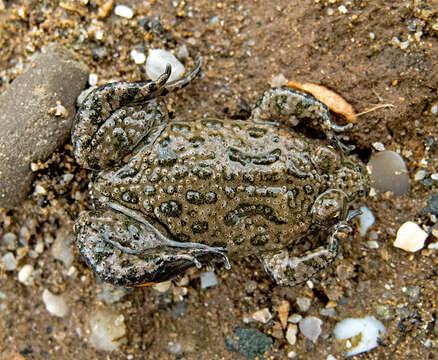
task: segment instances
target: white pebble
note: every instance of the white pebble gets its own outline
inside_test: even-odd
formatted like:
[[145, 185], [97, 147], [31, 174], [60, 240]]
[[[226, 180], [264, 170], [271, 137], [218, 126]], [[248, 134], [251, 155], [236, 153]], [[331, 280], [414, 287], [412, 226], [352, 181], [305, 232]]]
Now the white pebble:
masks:
[[210, 271], [206, 272], [201, 272], [200, 276], [201, 288], [202, 289], [207, 289], [205, 288], [216, 286], [218, 283], [216, 276], [214, 272], [215, 271]]
[[172, 68], [172, 71], [168, 81], [169, 82], [176, 80], [182, 77], [185, 71], [185, 69], [181, 62], [171, 53], [167, 51], [160, 49], [151, 49], [146, 61], [146, 72], [148, 76], [151, 80], [155, 80], [165, 72], [166, 66], [168, 64], [170, 64]]
[[367, 244], [366, 242], [368, 248], [371, 249], [378, 249], [379, 247], [379, 243], [377, 241], [373, 240], [369, 240], [368, 242], [367, 240]]
[[431, 113], [435, 115], [438, 114], [438, 104], [433, 104], [435, 105], [432, 105], [431, 109]]
[[402, 249], [409, 252], [415, 252], [423, 248], [425, 241], [428, 236], [428, 234], [419, 227], [415, 222], [408, 221], [401, 225], [397, 232], [396, 238], [393, 244], [394, 246]]
[[[378, 346], [378, 339], [381, 334], [385, 334], [386, 331], [384, 325], [373, 317], [368, 316], [364, 318], [348, 318], [343, 320], [337, 324], [333, 331], [334, 335], [337, 340], [346, 340], [361, 335], [354, 341], [346, 341], [344, 347], [347, 356], [352, 356], [364, 352], [366, 352]], [[351, 347], [353, 342], [354, 347]]]
[[15, 257], [12, 252], [7, 252], [1, 259], [5, 267], [5, 271], [12, 271], [16, 269], [17, 265], [17, 261]]
[[438, 173], [435, 173], [431, 174], [430, 178], [433, 180], [438, 180]]
[[123, 315], [118, 314], [112, 310], [100, 310], [94, 313], [89, 322], [91, 332], [90, 341], [91, 345], [100, 350], [109, 351], [115, 350], [121, 345], [126, 332], [126, 328]]
[[299, 323], [300, 320], [301, 322], [302, 316], [299, 314], [292, 314], [290, 317], [289, 315], [288, 322], [295, 323], [293, 324]]
[[292, 359], [296, 357], [297, 355], [298, 354], [294, 351], [292, 351], [288, 352], [288, 355], [287, 355], [289, 359]]
[[263, 323], [267, 323], [272, 317], [272, 316], [268, 308], [264, 308], [262, 309], [257, 311], [252, 314], [251, 317], [252, 320], [255, 321]]
[[335, 358], [334, 356], [330, 354], [331, 355], [328, 355], [326, 360], [336, 360], [336, 356]]
[[125, 5], [117, 5], [114, 10], [114, 13], [119, 16], [127, 19], [131, 19], [132, 18], [134, 14], [133, 10], [129, 7]]
[[167, 280], [169, 281], [160, 282], [162, 283], [155, 284], [152, 286], [154, 290], [159, 291], [157, 292], [163, 293], [167, 292], [170, 288], [172, 284], [171, 280]]
[[286, 332], [286, 336], [285, 336], [290, 345], [294, 345], [296, 342], [296, 337], [298, 330], [298, 329], [297, 325], [293, 324], [289, 324]]
[[380, 151], [384, 151], [385, 149], [385, 145], [383, 143], [379, 142], [375, 142], [371, 145], [376, 149], [374, 150]]
[[297, 305], [301, 312], [307, 312], [309, 309], [311, 305], [311, 299], [308, 297], [298, 297], [296, 300]]
[[321, 326], [323, 322], [318, 318], [311, 316], [310, 316], [303, 318], [299, 323], [299, 328], [301, 332], [305, 337], [313, 342], [317, 340], [320, 335], [322, 331]]
[[50, 314], [55, 316], [62, 317], [66, 315], [68, 313], [69, 309], [63, 297], [61, 296], [57, 296], [51, 293], [49, 290], [45, 289], [42, 294], [42, 298], [47, 310]]
[[287, 85], [288, 79], [282, 74], [278, 74], [272, 78], [270, 83], [271, 87], [280, 87], [285, 85], [286, 83]]
[[374, 224], [375, 220], [375, 218], [373, 214], [367, 207], [361, 205], [360, 209], [362, 213], [359, 217], [360, 223], [360, 228], [359, 230], [361, 235], [364, 236], [366, 235], [368, 229]]
[[414, 180], [416, 181], [420, 181], [424, 179], [426, 177], [427, 173], [424, 169], [421, 169], [417, 171], [414, 176]]
[[88, 82], [90, 86], [96, 86], [98, 81], [98, 75], [94, 73], [90, 73], [88, 77]]
[[438, 250], [438, 242], [433, 242], [435, 243], [431, 243], [428, 247], [428, 249], [437, 250]]
[[130, 53], [131, 57], [134, 61], [137, 64], [141, 64], [145, 63], [146, 59], [146, 57], [144, 53], [139, 51], [135, 49], [132, 49]]
[[33, 265], [27, 264], [21, 268], [21, 269], [18, 274], [18, 281], [26, 285], [32, 285], [33, 283], [32, 273], [34, 269]]
[[348, 9], [343, 5], [342, 5], [338, 7], [338, 11], [342, 14], [344, 14], [348, 13]]

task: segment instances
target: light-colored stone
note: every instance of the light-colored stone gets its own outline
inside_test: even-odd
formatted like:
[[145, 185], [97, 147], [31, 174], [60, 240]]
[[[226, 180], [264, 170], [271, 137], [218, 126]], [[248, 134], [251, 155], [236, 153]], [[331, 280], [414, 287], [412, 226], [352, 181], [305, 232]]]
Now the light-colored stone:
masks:
[[415, 252], [423, 248], [425, 241], [428, 236], [428, 234], [419, 227], [415, 222], [407, 221], [398, 229], [397, 233], [396, 238], [393, 244], [394, 246], [402, 249], [409, 252]]
[[316, 342], [322, 331], [321, 326], [323, 322], [318, 318], [311, 316], [310, 316], [303, 318], [299, 323], [299, 328], [302, 334], [308, 339], [314, 342]]
[[18, 274], [18, 281], [24, 284], [25, 285], [30, 286], [28, 285], [33, 285], [33, 279], [32, 274], [34, 269], [33, 265], [27, 264], [26, 263], [20, 270]]
[[98, 350], [111, 351], [117, 349], [122, 343], [126, 334], [126, 327], [123, 315], [117, 313], [111, 309], [102, 309], [95, 312], [89, 320], [89, 324], [91, 333], [90, 340], [90, 344]]
[[251, 319], [254, 321], [255, 321], [263, 323], [263, 324], [268, 322], [272, 317], [272, 316], [268, 308], [264, 308], [255, 312], [251, 315]]
[[68, 313], [69, 309], [63, 297], [52, 294], [49, 290], [45, 289], [42, 294], [42, 298], [47, 310], [50, 314], [55, 316], [62, 317], [66, 315]]
[[289, 324], [286, 333], [286, 338], [290, 345], [295, 345], [296, 341], [296, 337], [298, 330], [298, 329], [297, 325], [293, 324]]
[[278, 312], [278, 317], [282, 326], [283, 329], [285, 329], [288, 321], [288, 316], [290, 308], [290, 304], [289, 301], [285, 300], [283, 300], [280, 305], [279, 305], [277, 310]]
[[168, 82], [174, 81], [182, 77], [185, 71], [183, 64], [171, 53], [162, 49], [151, 49], [147, 58], [146, 63], [146, 72], [148, 76], [151, 80], [155, 80], [165, 72], [166, 66], [168, 64], [170, 64], [172, 68], [171, 74], [168, 80]]

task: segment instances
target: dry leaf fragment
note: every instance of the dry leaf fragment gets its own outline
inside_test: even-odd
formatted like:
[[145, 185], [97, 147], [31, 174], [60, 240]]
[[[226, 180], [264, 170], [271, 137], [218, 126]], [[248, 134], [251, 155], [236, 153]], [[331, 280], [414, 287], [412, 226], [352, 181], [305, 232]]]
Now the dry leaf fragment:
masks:
[[300, 83], [292, 81], [289, 81], [286, 86], [309, 93], [313, 96], [318, 100], [323, 103], [332, 111], [336, 113], [344, 116], [349, 123], [353, 123], [357, 121], [357, 116], [352, 106], [344, 99], [342, 97], [331, 90], [323, 86], [311, 83]]

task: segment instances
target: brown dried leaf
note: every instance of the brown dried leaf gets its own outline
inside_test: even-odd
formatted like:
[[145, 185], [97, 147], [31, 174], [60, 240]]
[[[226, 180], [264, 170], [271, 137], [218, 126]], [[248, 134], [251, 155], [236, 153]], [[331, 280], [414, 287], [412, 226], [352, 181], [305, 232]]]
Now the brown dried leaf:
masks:
[[342, 97], [331, 90], [323, 86], [311, 83], [300, 83], [292, 81], [289, 81], [286, 86], [309, 93], [313, 96], [318, 100], [323, 103], [332, 111], [336, 113], [344, 116], [348, 122], [353, 123], [357, 121], [357, 116], [352, 106], [344, 99]]

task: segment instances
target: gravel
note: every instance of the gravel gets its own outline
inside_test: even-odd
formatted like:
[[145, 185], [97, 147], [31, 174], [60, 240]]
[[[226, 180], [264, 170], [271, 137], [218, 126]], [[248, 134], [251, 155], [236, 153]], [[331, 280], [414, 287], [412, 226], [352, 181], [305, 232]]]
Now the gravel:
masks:
[[201, 285], [201, 289], [204, 289], [215, 286], [218, 284], [218, 281], [214, 272], [215, 271], [209, 271], [207, 272], [201, 272], [200, 277]]
[[[0, 141], [0, 207], [10, 208], [18, 206], [28, 193], [33, 177], [31, 169], [31, 163], [46, 159], [49, 155], [68, 139], [75, 111], [75, 99], [86, 84], [88, 76], [88, 72], [84, 65], [72, 60], [74, 56], [70, 51], [59, 45], [50, 45], [41, 53], [35, 56], [34, 60], [27, 70], [17, 77], [0, 96]], [[49, 110], [57, 107], [57, 101], [69, 112], [66, 117], [49, 114]]]

